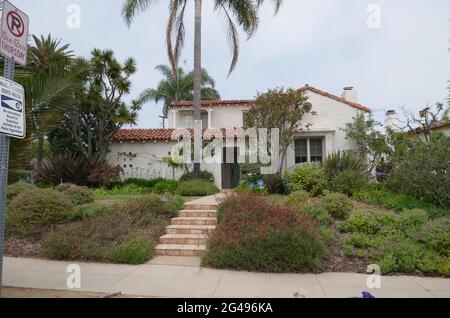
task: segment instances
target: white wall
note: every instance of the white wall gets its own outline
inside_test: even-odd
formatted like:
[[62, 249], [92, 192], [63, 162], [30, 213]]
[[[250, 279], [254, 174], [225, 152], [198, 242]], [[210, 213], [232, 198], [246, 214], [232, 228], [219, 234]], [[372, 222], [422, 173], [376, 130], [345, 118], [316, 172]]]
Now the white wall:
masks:
[[[347, 123], [352, 123], [354, 118], [360, 110], [343, 103], [334, 100], [312, 92], [308, 91], [308, 100], [312, 105], [312, 111], [318, 113], [314, 116], [308, 113], [301, 122], [305, 124], [311, 122], [312, 126], [308, 130], [303, 127], [304, 130], [300, 132], [296, 135], [297, 138], [312, 137], [324, 137], [325, 143], [324, 147], [325, 157], [338, 150], [345, 150], [354, 148], [354, 144], [349, 140], [346, 139], [346, 133], [340, 129], [344, 129]], [[295, 152], [293, 143], [288, 149], [284, 166], [285, 168], [289, 168], [295, 165]]]
[[[108, 163], [115, 166], [118, 165], [122, 167], [124, 171], [122, 179], [133, 178], [152, 179], [160, 177], [167, 179], [173, 179], [173, 172], [172, 168], [168, 167], [164, 159], [168, 156], [176, 142], [133, 142], [125, 142], [123, 143], [114, 143], [110, 145], [110, 151], [107, 157]], [[215, 183], [218, 188], [221, 188], [222, 180], [222, 172], [220, 164], [203, 164], [200, 169], [213, 173], [215, 179]], [[185, 169], [175, 169], [175, 179], [179, 179], [185, 172]], [[193, 171], [191, 165], [189, 170]]]
[[[211, 111], [211, 128], [233, 128], [237, 127], [239, 128], [243, 126], [243, 111], [248, 110], [251, 106], [220, 106], [209, 108]], [[192, 108], [184, 108], [180, 109], [177, 109], [176, 115], [175, 126], [174, 125], [174, 110], [169, 110], [168, 119], [168, 128], [183, 128], [183, 115], [188, 113], [193, 114]], [[207, 112], [208, 108], [204, 108], [202, 108], [202, 112]]]

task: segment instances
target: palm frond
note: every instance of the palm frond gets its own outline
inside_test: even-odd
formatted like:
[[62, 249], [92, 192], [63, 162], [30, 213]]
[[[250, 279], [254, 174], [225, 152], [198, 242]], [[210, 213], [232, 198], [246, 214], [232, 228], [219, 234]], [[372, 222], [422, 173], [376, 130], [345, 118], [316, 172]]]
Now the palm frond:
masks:
[[136, 15], [148, 9], [151, 5], [156, 3], [160, 1], [158, 0], [125, 0], [125, 2], [122, 9], [122, 15], [126, 24], [129, 27], [133, 21]]

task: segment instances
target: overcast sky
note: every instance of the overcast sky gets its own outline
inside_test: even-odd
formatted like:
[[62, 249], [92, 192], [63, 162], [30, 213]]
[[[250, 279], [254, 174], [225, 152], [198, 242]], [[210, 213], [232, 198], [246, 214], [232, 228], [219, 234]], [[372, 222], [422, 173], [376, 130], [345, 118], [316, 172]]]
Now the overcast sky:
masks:
[[[340, 95], [344, 86], [354, 86], [358, 91], [360, 102], [374, 109], [376, 118], [383, 121], [385, 110], [406, 106], [413, 110], [445, 100], [448, 96], [447, 88], [450, 77], [450, 56], [449, 50], [450, 28], [450, 1], [446, 0], [338, 0], [285, 0], [279, 14], [275, 18], [268, 0], [261, 13], [261, 22], [257, 34], [247, 42], [241, 36], [241, 53], [236, 71], [227, 79], [227, 73], [231, 56], [226, 37], [224, 16], [219, 12], [214, 12], [210, 0], [204, 0], [203, 41], [203, 65], [215, 79], [217, 88], [224, 99], [242, 99], [253, 98], [256, 92], [279, 86], [300, 87], [307, 83], [320, 89]], [[137, 60], [138, 72], [132, 79], [132, 93], [129, 98], [136, 98], [145, 88], [156, 87], [161, 75], [153, 68], [159, 64], [168, 64], [164, 38], [167, 15], [167, 1], [161, 0], [159, 4], [139, 16], [128, 30], [120, 16], [123, 0], [10, 0], [30, 16], [32, 33], [38, 35], [50, 33], [70, 44], [75, 53], [87, 57], [93, 48], [112, 49], [121, 61], [130, 56]], [[144, 128], [160, 127], [161, 106], [150, 102], [141, 110], [138, 126]], [[193, 0], [190, 7], [186, 14], [187, 36], [186, 45], [181, 62], [191, 70], [193, 63]], [[77, 4], [81, 10], [81, 28], [70, 29], [67, 25], [67, 8], [72, 4]], [[381, 8], [381, 17], [377, 16], [377, 8]]]

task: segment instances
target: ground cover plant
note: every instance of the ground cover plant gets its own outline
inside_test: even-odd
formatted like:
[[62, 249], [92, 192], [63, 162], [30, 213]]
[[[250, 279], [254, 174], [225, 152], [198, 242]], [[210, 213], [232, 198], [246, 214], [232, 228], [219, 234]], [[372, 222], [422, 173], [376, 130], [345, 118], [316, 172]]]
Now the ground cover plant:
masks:
[[199, 180], [195, 180], [191, 181], [181, 182], [178, 188], [177, 193], [182, 196], [188, 197], [197, 196], [207, 196], [215, 194], [219, 192], [219, 190], [213, 183], [209, 181]]
[[160, 195], [152, 193], [146, 194], [127, 200], [117, 201], [110, 205], [90, 202], [76, 205], [66, 191], [77, 186], [65, 184], [58, 187], [58, 190], [48, 189], [33, 189], [24, 191], [13, 199], [8, 207], [6, 234], [6, 254], [14, 256], [34, 256], [60, 259], [94, 261], [137, 264], [148, 261], [153, 255], [154, 247], [171, 219], [177, 215], [177, 211], [183, 207], [183, 200], [179, 197], [168, 194]]
[[240, 269], [244, 270], [278, 272], [291, 271], [304, 271], [317, 269], [320, 265], [320, 260], [323, 253], [323, 247], [318, 229], [311, 217], [305, 214], [299, 214], [293, 209], [273, 203], [259, 194], [252, 193], [248, 191], [234, 195], [225, 202], [220, 213], [220, 222], [209, 241], [207, 250], [202, 260], [203, 264], [208, 266]]

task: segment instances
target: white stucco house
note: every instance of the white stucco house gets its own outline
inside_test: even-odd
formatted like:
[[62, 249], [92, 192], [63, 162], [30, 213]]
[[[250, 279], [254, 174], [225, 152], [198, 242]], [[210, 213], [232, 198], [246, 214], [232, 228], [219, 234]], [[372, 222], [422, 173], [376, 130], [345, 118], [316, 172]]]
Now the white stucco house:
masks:
[[[351, 123], [358, 112], [370, 113], [371, 109], [358, 103], [356, 91], [351, 87], [345, 88], [341, 96], [334, 95], [307, 85], [299, 89], [309, 97], [308, 102], [312, 103], [312, 110], [317, 114], [304, 116], [304, 121], [313, 124], [308, 130], [299, 131], [287, 153], [282, 166], [287, 169], [297, 164], [314, 161], [321, 161], [334, 151], [350, 149], [354, 147], [351, 141], [346, 139], [345, 133], [341, 130], [347, 123]], [[108, 162], [112, 165], [120, 165], [124, 171], [123, 179], [132, 177], [150, 179], [158, 177], [171, 178], [178, 178], [184, 173], [183, 169], [177, 169], [174, 177], [172, 168], [168, 167], [165, 160], [178, 140], [172, 140], [172, 133], [178, 129], [193, 129], [193, 102], [179, 102], [169, 106], [168, 129], [121, 129], [114, 136], [108, 156]], [[253, 100], [221, 100], [217, 101], [202, 101], [202, 114], [203, 128], [242, 128], [245, 114], [253, 104]], [[235, 188], [239, 183], [239, 166], [236, 159], [239, 148], [236, 144], [223, 150], [227, 161], [219, 164], [203, 164], [202, 169], [213, 173], [217, 187], [224, 189]]]

